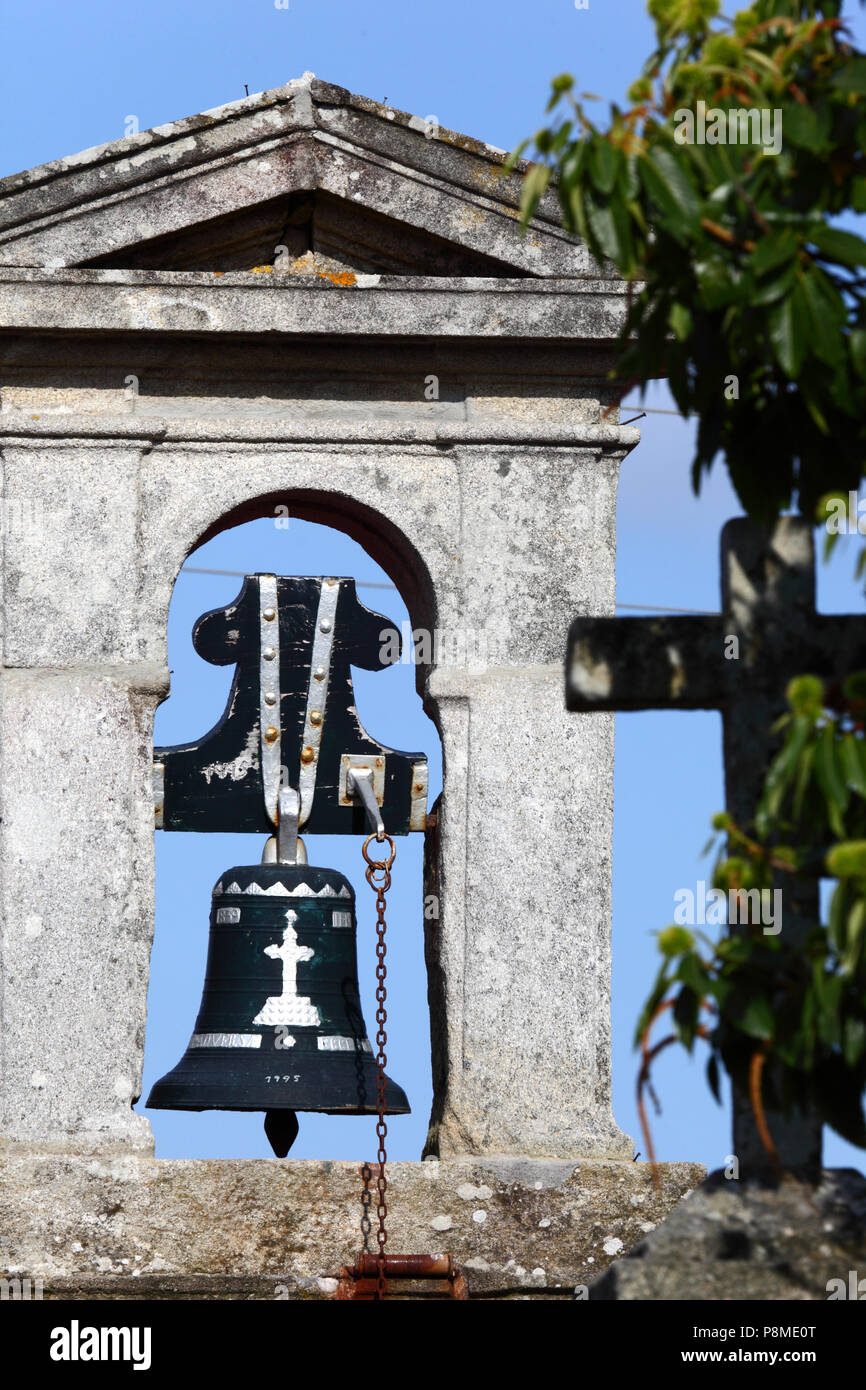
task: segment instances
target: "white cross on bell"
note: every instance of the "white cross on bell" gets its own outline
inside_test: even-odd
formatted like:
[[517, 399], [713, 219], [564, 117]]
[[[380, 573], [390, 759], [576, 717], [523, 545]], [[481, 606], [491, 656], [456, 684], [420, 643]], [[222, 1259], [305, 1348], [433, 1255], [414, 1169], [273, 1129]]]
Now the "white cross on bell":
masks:
[[311, 960], [315, 954], [311, 948], [299, 946], [294, 924], [297, 920], [297, 913], [289, 908], [286, 913], [287, 925], [283, 933], [281, 944], [270, 944], [263, 952], [270, 957], [282, 960], [283, 972], [281, 996], [269, 996], [260, 1012], [252, 1019], [253, 1024], [270, 1025], [319, 1026], [321, 1021], [318, 1008], [312, 1004], [310, 998], [297, 995], [297, 963]]

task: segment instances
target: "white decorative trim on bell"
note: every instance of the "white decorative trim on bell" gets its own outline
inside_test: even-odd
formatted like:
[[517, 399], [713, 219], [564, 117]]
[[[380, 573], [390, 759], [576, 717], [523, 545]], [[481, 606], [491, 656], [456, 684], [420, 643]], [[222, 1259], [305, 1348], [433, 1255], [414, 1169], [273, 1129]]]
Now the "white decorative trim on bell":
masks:
[[332, 897], [351, 898], [351, 892], [345, 884], [338, 891], [330, 884], [325, 884], [322, 889], [316, 890], [306, 883], [300, 882], [292, 889], [288, 889], [283, 882], [277, 881], [266, 888], [254, 881], [242, 889], [236, 880], [224, 887], [220, 880], [214, 889], [214, 896], [222, 894], [286, 896], [293, 897], [327, 898]]
[[358, 1040], [352, 1037], [335, 1035], [327, 1036], [320, 1035], [317, 1040], [318, 1050], [334, 1052], [355, 1052], [359, 1050], [372, 1054], [372, 1046], [368, 1039]]
[[262, 1034], [225, 1033], [214, 1033], [192, 1034], [188, 1045], [189, 1049], [208, 1048], [242, 1048], [261, 1049]]

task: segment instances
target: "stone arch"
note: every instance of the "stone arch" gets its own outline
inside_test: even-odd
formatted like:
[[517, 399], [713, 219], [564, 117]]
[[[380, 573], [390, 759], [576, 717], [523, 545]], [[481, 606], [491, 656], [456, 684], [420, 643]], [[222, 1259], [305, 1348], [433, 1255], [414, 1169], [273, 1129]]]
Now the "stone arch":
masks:
[[[189, 552], [189, 556], [217, 535], [250, 521], [275, 516], [277, 507], [288, 506], [290, 516], [330, 527], [347, 535], [358, 543], [391, 578], [407, 606], [413, 627], [433, 631], [437, 623], [437, 600], [432, 577], [425, 558], [418, 548], [386, 513], [341, 492], [314, 488], [290, 488], [266, 493], [239, 503], [206, 527]], [[431, 666], [419, 664], [415, 680], [421, 693]]]
[[[277, 507], [287, 506], [292, 521], [310, 521], [338, 532], [356, 542], [388, 575], [410, 612], [413, 625], [434, 626], [436, 608], [432, 580], [426, 563], [396, 525], [386, 516], [339, 494], [310, 490], [281, 489], [245, 499], [215, 519], [195, 538], [184, 559], [192, 559], [207, 542], [256, 520], [274, 520]], [[416, 1095], [420, 1090], [420, 1100], [413, 1100], [413, 1113], [426, 1124], [424, 1090], [430, 1083], [428, 1042], [424, 1038], [420, 1059], [413, 1045]], [[422, 961], [419, 973], [417, 958], [412, 970], [416, 988], [409, 991], [416, 1017], [423, 1006], [423, 994], [433, 1004], [434, 991]], [[418, 859], [412, 855], [409, 892], [417, 901], [417, 920], [409, 923], [414, 935], [421, 921], [426, 889], [415, 875], [418, 871]], [[291, 559], [276, 567], [279, 573], [318, 573], [315, 556], [311, 567], [309, 553], [295, 572]], [[321, 572], [353, 575], [356, 571], [352, 565], [323, 558]], [[365, 903], [365, 890], [360, 875], [341, 862], [337, 865], [353, 880], [361, 904]], [[261, 564], [247, 561], [244, 568], [271, 570], [275, 568], [273, 558], [270, 554]], [[429, 737], [426, 744], [417, 739], [409, 744], [398, 739], [391, 740], [401, 746], [433, 749]], [[370, 734], [388, 739], [388, 731], [374, 721], [370, 726]], [[416, 667], [415, 681], [420, 695], [426, 672]], [[199, 901], [199, 912], [206, 922], [206, 899]], [[367, 1001], [367, 1028], [373, 1027], [371, 1006]], [[320, 1134], [313, 1139], [319, 1147], [327, 1144], [327, 1140]], [[249, 862], [256, 862], [261, 846], [257, 846]], [[193, 1014], [198, 1001], [197, 996], [188, 1002]], [[361, 600], [376, 608], [375, 598], [366, 601], [362, 590]], [[172, 583], [172, 598], [180, 572], [179, 568]], [[337, 857], [332, 846], [325, 863]], [[408, 690], [404, 685], [401, 700], [407, 700]], [[188, 730], [190, 737], [207, 729]], [[403, 1067], [404, 1075], [411, 1065], [407, 1060]], [[322, 859], [311, 853], [311, 863]], [[155, 742], [175, 742], [170, 737]], [[422, 1029], [415, 1027], [419, 1042]], [[424, 982], [419, 991], [417, 981], [422, 978]], [[212, 712], [207, 722], [216, 722]], [[419, 932], [417, 950], [422, 950]], [[202, 612], [212, 605], [205, 601]], [[419, 837], [412, 834], [411, 839], [417, 842]], [[436, 737], [442, 738], [437, 726]], [[186, 737], [186, 730], [177, 740]], [[329, 1156], [323, 1148], [322, 1157]], [[196, 891], [201, 895], [201, 884]]]
[[[153, 468], [143, 476], [138, 626], [147, 656], [162, 665], [165, 661], [165, 631], [173, 587], [182, 564], [197, 547], [228, 528], [259, 517], [274, 516], [277, 505], [288, 505], [299, 518], [331, 526], [355, 539], [392, 578], [407, 605], [413, 626], [429, 628], [459, 622], [459, 592], [454, 563], [454, 529], [460, 526], [460, 488], [456, 463], [431, 451], [425, 456], [422, 486], [415, 473], [421, 459], [402, 457], [399, 445], [388, 451], [393, 468], [386, 472], [380, 451], [372, 460], [344, 453], [269, 446], [266, 457], [243, 446], [220, 450], [217, 465], [214, 446], [189, 443], [183, 448], [156, 451]], [[415, 679], [423, 699], [429, 669], [419, 665]], [[261, 488], [261, 472], [266, 469], [269, 487]], [[451, 497], [451, 509], [443, 507], [443, 499]]]

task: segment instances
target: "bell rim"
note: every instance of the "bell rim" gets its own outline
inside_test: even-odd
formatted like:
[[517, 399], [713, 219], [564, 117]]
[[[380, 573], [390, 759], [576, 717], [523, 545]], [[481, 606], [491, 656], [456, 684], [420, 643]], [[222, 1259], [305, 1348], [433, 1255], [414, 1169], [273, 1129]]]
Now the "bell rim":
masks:
[[[339, 1108], [314, 1106], [287, 1102], [279, 1103], [272, 1101], [256, 1107], [218, 1103], [195, 1105], [172, 1103], [159, 1103], [151, 1104], [150, 1096], [144, 1108], [198, 1113], [213, 1110], [248, 1114], [265, 1113], [269, 1110], [284, 1110], [307, 1114], [348, 1115], [375, 1117], [378, 1112], [377, 1107], [348, 1107]], [[384, 1112], [387, 1116], [410, 1115], [412, 1111], [407, 1101], [406, 1106], [386, 1105]]]
[[[252, 1052], [242, 1058], [236, 1054], [234, 1060], [243, 1064], [233, 1075], [222, 1069], [226, 1058], [216, 1050], [202, 1049], [191, 1060], [188, 1053], [151, 1086], [145, 1108], [165, 1110], [256, 1112], [277, 1109], [310, 1113], [376, 1115], [376, 1069], [374, 1059], [368, 1054], [364, 1055], [363, 1078], [358, 1077], [355, 1054], [328, 1054], [330, 1075], [326, 1083], [319, 1069], [296, 1061], [300, 1074], [296, 1083], [282, 1094], [277, 1087], [262, 1089], [262, 1074], [253, 1069], [260, 1054]], [[404, 1088], [385, 1074], [385, 1113], [396, 1115], [413, 1113]], [[331, 1085], [331, 1096], [317, 1104], [318, 1094], [325, 1083]], [[341, 1091], [345, 1099], [342, 1103], [333, 1097]], [[365, 1099], [358, 1103], [359, 1092]]]

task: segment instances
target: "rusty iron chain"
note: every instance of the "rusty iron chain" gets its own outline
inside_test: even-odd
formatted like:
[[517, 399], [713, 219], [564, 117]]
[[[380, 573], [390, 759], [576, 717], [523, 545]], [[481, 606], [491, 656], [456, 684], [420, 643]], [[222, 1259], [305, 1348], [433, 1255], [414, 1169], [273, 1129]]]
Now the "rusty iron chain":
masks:
[[[363, 855], [367, 864], [366, 879], [376, 894], [377, 932], [376, 952], [377, 960], [376, 972], [377, 1072], [377, 1118], [376, 1131], [378, 1143], [377, 1157], [378, 1169], [376, 1184], [378, 1197], [377, 1208], [378, 1224], [377, 1237], [377, 1298], [381, 1300], [387, 1297], [387, 1282], [385, 1272], [385, 1249], [387, 1241], [387, 1209], [386, 1145], [387, 1133], [385, 1091], [387, 1001], [386, 978], [386, 894], [391, 885], [391, 868], [397, 855], [393, 838], [383, 833], [381, 837], [371, 833], [363, 845]], [[371, 859], [367, 849], [372, 841], [387, 842], [391, 851], [387, 859]]]
[[361, 1165], [360, 1170], [363, 1185], [361, 1198], [362, 1216], [360, 1225], [362, 1237], [362, 1253], [370, 1253], [369, 1239], [372, 1229], [372, 1225], [369, 1212], [371, 1200], [370, 1183], [372, 1179], [372, 1171], [370, 1165], [366, 1162]]

